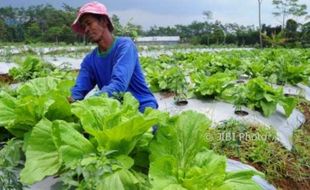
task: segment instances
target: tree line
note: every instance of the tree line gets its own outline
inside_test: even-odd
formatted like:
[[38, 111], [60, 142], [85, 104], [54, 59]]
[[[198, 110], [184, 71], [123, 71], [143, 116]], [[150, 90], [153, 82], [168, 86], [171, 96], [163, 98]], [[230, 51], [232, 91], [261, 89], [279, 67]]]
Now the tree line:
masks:
[[[260, 23], [260, 27], [250, 26], [245, 26], [234, 23], [224, 24], [217, 20], [212, 21], [212, 12], [206, 10], [203, 14], [205, 17], [204, 21], [194, 21], [190, 24], [186, 25], [178, 25], [163, 27], [154, 26], [147, 30], [143, 30], [141, 26], [129, 22], [123, 26], [120, 22], [118, 15], [112, 15], [111, 19], [115, 27], [114, 34], [118, 36], [129, 36], [134, 38], [138, 36], [180, 36], [182, 42], [194, 44], [213, 45], [222, 45], [232, 44], [240, 46], [258, 46], [261, 37], [264, 42], [264, 46], [271, 46], [310, 47], [310, 21], [302, 25], [295, 20], [288, 18], [284, 24], [277, 26], [264, 25]], [[59, 10], [50, 5], [43, 5], [31, 6], [27, 8], [22, 8], [4, 7], [0, 8], [0, 42], [22, 42], [26, 43], [49, 42], [60, 43], [58, 42], [72, 43], [87, 42], [86, 36], [78, 36], [72, 32], [70, 26], [76, 15], [77, 9], [65, 4]], [[288, 12], [280, 12], [284, 9], [279, 9], [278, 16], [289, 16]], [[303, 13], [306, 11], [303, 8]]]

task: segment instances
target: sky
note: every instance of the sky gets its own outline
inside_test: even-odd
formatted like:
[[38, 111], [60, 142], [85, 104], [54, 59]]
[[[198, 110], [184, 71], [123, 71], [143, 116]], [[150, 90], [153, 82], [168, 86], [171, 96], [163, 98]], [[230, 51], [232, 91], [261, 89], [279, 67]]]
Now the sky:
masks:
[[[218, 20], [224, 23], [236, 23], [244, 25], [258, 25], [258, 0], [97, 0], [107, 6], [110, 15], [115, 14], [119, 17], [122, 24], [125, 24], [129, 21], [135, 24], [141, 25], [145, 30], [152, 26], [173, 26], [177, 24], [189, 24], [194, 21], [201, 21], [206, 20], [202, 13], [205, 11], [211, 11], [213, 14], [213, 21]], [[10, 6], [15, 7], [27, 7], [33, 5], [45, 4], [47, 3], [53, 5], [54, 7], [61, 8], [62, 4], [65, 3], [73, 7], [79, 7], [92, 0], [0, 0], [0, 7]], [[271, 0], [262, 0], [262, 23], [269, 25], [281, 25], [281, 19], [273, 16], [272, 14], [275, 10]], [[310, 0], [299, 0], [299, 2], [307, 5], [308, 14], [310, 14]], [[305, 21], [299, 18], [298, 22], [303, 22]]]

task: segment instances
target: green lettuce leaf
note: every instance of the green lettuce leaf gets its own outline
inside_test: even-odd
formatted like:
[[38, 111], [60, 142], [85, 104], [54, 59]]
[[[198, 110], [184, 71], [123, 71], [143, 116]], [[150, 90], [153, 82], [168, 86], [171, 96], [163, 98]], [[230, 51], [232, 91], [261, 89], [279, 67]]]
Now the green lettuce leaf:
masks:
[[19, 95], [19, 96], [23, 97], [28, 96], [41, 96], [48, 93], [49, 91], [57, 89], [56, 88], [59, 80], [51, 77], [45, 77], [43, 78], [37, 78], [29, 81], [19, 87], [17, 91]]
[[76, 130], [80, 127], [76, 124], [72, 123], [68, 123], [64, 121], [58, 120], [60, 121], [54, 121], [52, 125], [53, 129], [53, 131], [52, 129], [54, 141], [56, 146], [59, 151], [61, 157], [65, 164], [69, 167], [73, 165], [85, 155], [92, 153], [96, 153], [96, 150], [92, 143], [87, 139], [78, 131]]
[[140, 189], [138, 183], [139, 185], [140, 181], [133, 173], [126, 169], [122, 169], [115, 172], [114, 173], [104, 177], [101, 183], [97, 185], [97, 190], [105, 189], [130, 190], [138, 190]]
[[62, 161], [59, 156], [57, 148], [54, 143], [52, 135], [52, 123], [48, 120], [43, 118], [33, 129], [30, 136], [27, 141], [26, 152], [26, 161], [25, 166], [20, 175], [22, 182], [26, 184], [32, 184], [43, 179], [43, 178], [47, 176], [54, 175], [58, 171], [61, 166]]
[[123, 154], [128, 155], [134, 148], [138, 141], [142, 136], [144, 133], [148, 131], [151, 127], [157, 123], [158, 119], [156, 118], [148, 118], [144, 117], [141, 115], [137, 115], [137, 116], [133, 118], [110, 129], [105, 129], [100, 132], [97, 133], [96, 138], [100, 146], [104, 147], [107, 150], [117, 150], [117, 154]]
[[[181, 167], [186, 167], [186, 164], [188, 164], [202, 148], [207, 147], [205, 134], [207, 130], [211, 123], [204, 115], [193, 111], [184, 112], [177, 116], [172, 118], [171, 119], [170, 123], [167, 123], [168, 126], [162, 127], [159, 128], [159, 132], [156, 136], [156, 140], [152, 142], [151, 147], [151, 161], [157, 158], [167, 155], [173, 155], [180, 161]], [[169, 144], [170, 146], [166, 146]]]
[[100, 147], [106, 150], [116, 150], [118, 154], [123, 154], [127, 155], [131, 152], [142, 135], [158, 122], [159, 111], [149, 110], [143, 114], [138, 111], [138, 101], [129, 93], [125, 93], [123, 97], [122, 104], [117, 100], [104, 96], [96, 97], [92, 97], [83, 101], [78, 102], [73, 105], [72, 111], [81, 121], [82, 125], [86, 132], [94, 136]]
[[55, 92], [53, 91], [46, 95], [45, 95], [49, 100], [53, 100], [53, 104], [52, 104], [48, 107], [48, 111], [45, 113], [45, 117], [50, 120], [52, 121], [55, 120], [59, 120], [72, 121], [72, 117], [71, 106], [69, 102], [68, 103], [67, 98], [58, 92]]
[[16, 115], [13, 122], [5, 128], [9, 131], [14, 135], [18, 137], [23, 137], [23, 135], [27, 132], [31, 131], [31, 130], [44, 116], [47, 112], [49, 108], [54, 102], [54, 100], [46, 98], [47, 97], [34, 97], [28, 96], [17, 100], [16, 104], [17, 104], [14, 111]]
[[174, 117], [169, 121], [161, 125], [150, 147], [151, 154], [150, 158], [151, 162], [150, 166], [149, 175], [150, 181], [154, 190], [171, 189], [186, 189], [190, 190], [211, 189], [218, 189], [225, 190], [237, 188], [238, 189], [259, 189], [259, 186], [251, 179], [254, 174], [261, 174], [254, 171], [245, 172], [243, 171], [232, 173], [234, 174], [225, 172], [226, 166], [226, 157], [215, 154], [214, 152], [207, 149], [208, 145], [205, 139], [206, 138], [206, 130], [210, 125], [210, 121], [202, 114], [191, 111], [186, 111], [177, 116]]
[[[58, 81], [55, 79], [47, 77], [48, 78], [40, 78], [32, 80], [26, 83], [18, 90], [19, 94], [18, 98], [12, 97], [6, 93], [2, 92], [2, 95], [0, 95], [0, 107], [3, 110], [0, 114], [0, 125], [5, 125], [6, 129], [14, 135], [18, 137], [23, 137], [24, 134], [29, 131], [44, 117], [50, 120], [54, 120], [61, 119], [68, 121], [73, 121], [71, 110], [71, 106], [68, 102], [66, 98], [61, 91], [57, 90], [56, 87]], [[43, 83], [44, 87], [41, 87]]]
[[255, 190], [261, 190], [262, 188], [255, 182], [251, 179], [253, 175], [258, 175], [262, 176], [264, 175], [256, 171], [250, 170], [246, 170], [244, 171], [239, 171], [231, 172], [227, 173], [224, 183], [215, 189], [218, 190], [230, 190], [234, 189], [243, 190], [250, 190], [248, 189]]
[[72, 106], [72, 113], [74, 113], [80, 120], [85, 131], [90, 134], [94, 136], [96, 135], [97, 131], [101, 130], [104, 128], [108, 128], [112, 126], [116, 121], [117, 123], [121, 116], [120, 107], [120, 103], [116, 100], [109, 98], [105, 98], [101, 96], [102, 97], [91, 97], [85, 100], [78, 102], [74, 103]]
[[283, 97], [280, 101], [280, 106], [281, 104], [285, 112], [286, 117], [289, 117], [291, 113], [292, 113], [297, 104], [297, 99], [293, 97], [287, 97], [283, 96]]
[[4, 126], [9, 125], [9, 124], [14, 122], [14, 120], [16, 117], [15, 109], [16, 105], [16, 98], [13, 97], [4, 91], [1, 91], [0, 94], [0, 126]]

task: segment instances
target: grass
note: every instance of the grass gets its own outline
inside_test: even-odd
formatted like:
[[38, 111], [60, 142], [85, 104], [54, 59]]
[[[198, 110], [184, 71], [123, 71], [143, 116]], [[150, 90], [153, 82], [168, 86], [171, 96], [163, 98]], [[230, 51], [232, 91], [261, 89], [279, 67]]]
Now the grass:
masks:
[[209, 130], [207, 137], [211, 149], [215, 150], [218, 153], [226, 156], [232, 159], [238, 160], [253, 166], [260, 171], [266, 174], [266, 179], [280, 189], [302, 189], [310, 187], [310, 178], [309, 165], [310, 155], [309, 151], [310, 145], [310, 140], [309, 133], [306, 133], [304, 125], [301, 129], [295, 131], [293, 138], [294, 140], [294, 147], [292, 151], [289, 151], [282, 146], [276, 139], [276, 133], [274, 129], [251, 123], [244, 123], [234, 120], [228, 120], [217, 127]]

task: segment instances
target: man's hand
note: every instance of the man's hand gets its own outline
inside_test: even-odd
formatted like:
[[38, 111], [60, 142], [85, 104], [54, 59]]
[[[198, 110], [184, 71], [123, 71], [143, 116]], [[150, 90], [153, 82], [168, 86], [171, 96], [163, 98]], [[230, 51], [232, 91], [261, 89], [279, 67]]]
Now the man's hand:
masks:
[[75, 99], [70, 96], [66, 98], [68, 99], [67, 100], [70, 104], [76, 101]]

